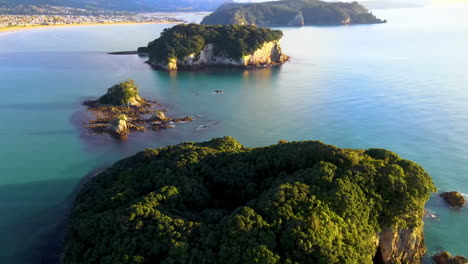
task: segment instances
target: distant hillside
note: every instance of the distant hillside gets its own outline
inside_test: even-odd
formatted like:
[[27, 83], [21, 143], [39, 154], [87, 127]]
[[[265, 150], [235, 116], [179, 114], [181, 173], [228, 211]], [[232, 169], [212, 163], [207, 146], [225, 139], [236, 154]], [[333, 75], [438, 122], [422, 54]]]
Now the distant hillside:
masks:
[[227, 3], [220, 7], [212, 14], [204, 18], [202, 24], [210, 25], [221, 24], [254, 24], [260, 26], [291, 26], [314, 25], [334, 25], [357, 24], [367, 24], [382, 23], [387, 22], [377, 18], [364, 7], [356, 2], [351, 3], [335, 2], [325, 2], [317, 0], [282, 0], [280, 1], [244, 4], [236, 3]]
[[47, 5], [72, 7], [94, 9], [102, 9], [118, 11], [146, 12], [167, 11], [212, 11], [224, 3], [228, 2], [232, 2], [232, 0], [0, 0], [0, 7], [14, 7], [20, 5], [29, 5], [40, 6]]

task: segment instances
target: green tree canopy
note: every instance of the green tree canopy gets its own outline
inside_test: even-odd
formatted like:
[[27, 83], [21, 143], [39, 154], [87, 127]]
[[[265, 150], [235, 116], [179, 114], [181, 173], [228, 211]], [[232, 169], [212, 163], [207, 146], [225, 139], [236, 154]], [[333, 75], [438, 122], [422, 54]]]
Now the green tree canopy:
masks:
[[171, 58], [182, 59], [192, 54], [199, 55], [206, 44], [214, 44], [216, 55], [237, 59], [252, 53], [258, 49], [266, 42], [280, 40], [283, 35], [281, 31], [253, 26], [241, 26], [237, 25], [229, 26], [207, 26], [196, 24], [181, 24], [168, 29], [164, 29], [159, 38], [149, 43], [148, 48], [150, 57], [150, 61], [155, 61], [165, 63]]
[[291, 142], [259, 148], [246, 148], [232, 138], [226, 137], [202, 143], [188, 143], [157, 149], [148, 149], [117, 163], [86, 184], [78, 197], [72, 214], [64, 252], [64, 263], [271, 263], [341, 263], [370, 264], [375, 253], [375, 235], [385, 228], [401, 229], [421, 226], [424, 204], [435, 189], [430, 177], [420, 166], [389, 151], [380, 149], [360, 150], [342, 149], [315, 141]]

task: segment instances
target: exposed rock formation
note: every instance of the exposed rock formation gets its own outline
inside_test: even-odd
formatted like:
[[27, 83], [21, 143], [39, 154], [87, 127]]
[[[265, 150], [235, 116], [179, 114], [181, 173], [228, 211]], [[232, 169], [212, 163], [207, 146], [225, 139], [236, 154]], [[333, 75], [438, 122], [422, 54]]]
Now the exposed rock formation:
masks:
[[423, 229], [419, 227], [411, 229], [403, 229], [396, 231], [389, 229], [382, 231], [378, 237], [377, 252], [373, 263], [380, 264], [394, 264], [398, 263], [405, 264], [410, 264], [421, 263], [421, 261], [426, 252], [426, 249], [424, 243], [424, 236]]
[[449, 264], [468, 264], [468, 259], [462, 256], [457, 256], [452, 258], [451, 258], [449, 262]]
[[157, 121], [167, 121], [170, 119], [165, 116], [164, 111], [159, 110], [155, 112], [151, 118], [152, 120]]
[[445, 251], [443, 251], [433, 256], [432, 258], [436, 263], [437, 264], [468, 264], [468, 259], [462, 256], [458, 256], [452, 257], [452, 256], [449, 252]]
[[466, 201], [462, 194], [458, 192], [454, 191], [450, 191], [452, 192], [444, 192], [439, 195], [453, 208], [460, 208], [466, 205]]
[[121, 115], [116, 118], [110, 121], [109, 124], [106, 129], [111, 133], [117, 135], [124, 135], [129, 134], [130, 130], [129, 131], [129, 126], [127, 123], [128, 119], [126, 115]]
[[288, 26], [300, 26], [298, 27], [304, 26], [305, 22], [304, 24], [304, 18], [302, 14], [302, 12], [301, 12], [295, 16], [292, 20], [288, 22]]
[[280, 45], [279, 41], [273, 41], [262, 44], [264, 45], [251, 54], [242, 57], [238, 59], [232, 58], [222, 55], [215, 55], [215, 51], [216, 47], [212, 44], [207, 44], [199, 54], [191, 54], [182, 59], [170, 58], [168, 62], [166, 63], [159, 61], [150, 61], [150, 64], [168, 71], [175, 71], [181, 69], [195, 69], [212, 66], [226, 66], [246, 68], [253, 68], [266, 67], [284, 64], [285, 62], [289, 60], [289, 57], [283, 54]]
[[448, 264], [451, 258], [451, 254], [450, 253], [446, 251], [443, 251], [433, 256], [432, 258], [436, 263], [437, 264]]

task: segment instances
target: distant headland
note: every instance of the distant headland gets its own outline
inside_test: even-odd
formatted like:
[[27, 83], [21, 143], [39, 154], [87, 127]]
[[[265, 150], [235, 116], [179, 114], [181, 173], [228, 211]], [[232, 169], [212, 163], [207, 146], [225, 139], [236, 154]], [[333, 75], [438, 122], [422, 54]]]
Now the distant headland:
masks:
[[279, 41], [283, 35], [281, 31], [258, 27], [254, 26], [226, 25], [209, 26], [196, 24], [182, 24], [164, 30], [159, 38], [149, 43], [147, 47], [140, 47], [137, 52], [148, 54], [149, 58], [148, 63], [156, 68], [171, 71], [204, 68], [202, 67], [217, 66], [237, 67], [246, 68], [257, 68], [274, 66], [282, 64], [289, 60], [289, 57], [282, 53]]
[[357, 2], [348, 3], [340, 2], [327, 2], [316, 0], [282, 0], [280, 1], [274, 1], [258, 3], [227, 3], [218, 8], [217, 10], [203, 19], [202, 24], [209, 25], [215, 25], [219, 24], [223, 25], [234, 24], [240, 25], [277, 26], [296, 26], [319, 25], [341, 25], [386, 23], [386, 20], [382, 20], [378, 18]]

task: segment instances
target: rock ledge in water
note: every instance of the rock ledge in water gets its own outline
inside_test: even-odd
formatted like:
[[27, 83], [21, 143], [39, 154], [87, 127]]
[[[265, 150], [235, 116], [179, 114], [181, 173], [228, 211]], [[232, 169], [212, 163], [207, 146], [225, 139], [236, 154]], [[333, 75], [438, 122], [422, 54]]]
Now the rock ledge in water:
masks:
[[437, 264], [468, 264], [468, 259], [462, 256], [458, 256], [452, 257], [452, 256], [449, 252], [445, 251], [441, 251], [441, 252], [433, 256], [432, 258], [435, 262]]
[[453, 208], [460, 208], [465, 206], [466, 202], [466, 201], [462, 194], [458, 192], [454, 191], [449, 191], [451, 192], [444, 192], [439, 195]]

